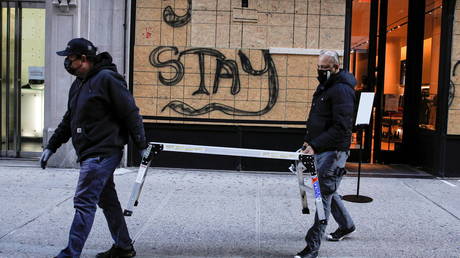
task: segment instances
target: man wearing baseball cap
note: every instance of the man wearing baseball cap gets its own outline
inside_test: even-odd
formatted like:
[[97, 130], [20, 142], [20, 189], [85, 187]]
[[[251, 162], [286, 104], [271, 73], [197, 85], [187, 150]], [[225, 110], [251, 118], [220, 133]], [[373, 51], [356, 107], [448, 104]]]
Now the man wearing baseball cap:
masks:
[[45, 169], [48, 159], [60, 146], [71, 138], [80, 164], [80, 172], [74, 200], [75, 215], [70, 230], [68, 246], [60, 252], [57, 257], [80, 257], [83, 247], [91, 229], [98, 204], [102, 209], [107, 221], [114, 243], [108, 251], [100, 253], [95, 257], [135, 257], [135, 253], [114, 185], [113, 173], [120, 162], [124, 145], [128, 142], [129, 135], [138, 149], [145, 150], [147, 144], [141, 116], [133, 98], [127, 88], [124, 78], [117, 72], [116, 65], [112, 63], [112, 58], [107, 51], [96, 55], [97, 49], [93, 43], [83, 38], [76, 38], [69, 41], [65, 50], [56, 53], [60, 56], [65, 56], [64, 67], [68, 72], [76, 77], [70, 88], [66, 113], [45, 148], [40, 159], [41, 167]]

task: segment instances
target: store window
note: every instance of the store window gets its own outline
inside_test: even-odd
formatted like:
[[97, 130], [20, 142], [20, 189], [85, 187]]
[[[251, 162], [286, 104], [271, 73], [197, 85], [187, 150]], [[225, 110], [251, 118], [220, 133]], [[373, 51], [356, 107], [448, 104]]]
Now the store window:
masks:
[[436, 130], [436, 119], [438, 98], [437, 96], [438, 88], [439, 68], [440, 46], [441, 28], [442, 6], [442, 0], [427, 0], [425, 7], [425, 25], [424, 34], [423, 57], [423, 70], [421, 90], [421, 100], [419, 116], [419, 127], [431, 130]]
[[21, 108], [21, 151], [30, 152], [40, 152], [42, 147], [42, 143], [44, 119], [44, 93], [45, 79], [44, 75], [45, 55], [45, 9], [39, 8], [22, 8], [21, 56], [21, 94], [20, 98]]

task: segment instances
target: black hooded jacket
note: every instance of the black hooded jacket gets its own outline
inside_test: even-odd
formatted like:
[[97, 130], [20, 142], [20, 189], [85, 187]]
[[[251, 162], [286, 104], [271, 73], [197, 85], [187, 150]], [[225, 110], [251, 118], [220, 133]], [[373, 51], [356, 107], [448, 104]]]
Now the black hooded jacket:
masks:
[[348, 151], [351, 141], [352, 128], [354, 119], [355, 96], [354, 87], [356, 84], [356, 80], [353, 75], [341, 69], [340, 72], [331, 76], [329, 80], [324, 85], [320, 84], [317, 88], [313, 96], [311, 108], [307, 122], [305, 140], [313, 149], [317, 153], [321, 153], [327, 151]]
[[135, 103], [134, 98], [128, 90], [124, 78], [117, 72], [116, 65], [112, 63], [112, 58], [109, 53], [103, 52], [97, 56], [93, 67], [87, 76], [83, 79], [77, 77], [71, 87], [69, 93], [67, 110], [61, 122], [50, 139], [46, 148], [55, 151], [72, 136], [72, 142], [78, 156], [78, 161], [97, 156], [106, 157], [121, 151], [123, 147], [128, 141], [128, 134], [140, 150], [147, 147], [142, 119], [139, 114], [139, 110]]

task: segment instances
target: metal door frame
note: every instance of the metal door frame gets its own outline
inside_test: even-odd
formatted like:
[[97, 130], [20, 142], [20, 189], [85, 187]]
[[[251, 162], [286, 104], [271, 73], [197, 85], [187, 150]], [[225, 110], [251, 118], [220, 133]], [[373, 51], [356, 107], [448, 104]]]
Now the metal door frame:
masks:
[[[45, 1], [41, 0], [15, 1], [9, 1], [7, 0], [0, 3], [2, 10], [0, 13], [0, 35], [3, 35], [3, 8], [7, 8], [6, 31], [6, 64], [3, 64], [3, 57], [1, 51], [4, 47], [3, 40], [0, 44], [0, 72], [3, 68], [3, 65], [6, 65], [5, 81], [1, 77], [0, 84], [0, 121], [3, 119], [3, 104], [5, 104], [5, 129], [0, 122], [0, 136], [5, 130], [5, 149], [3, 149], [3, 143], [0, 143], [0, 157], [20, 157], [21, 153], [21, 70], [22, 66], [21, 62], [22, 50], [22, 8], [40, 8], [45, 9]], [[14, 36], [11, 31], [12, 25], [10, 14], [11, 14], [11, 8], [15, 8], [14, 27]], [[13, 96], [11, 99], [11, 87], [10, 83], [11, 79], [11, 71], [13, 71]], [[2, 88], [6, 86], [5, 95], [5, 103], [3, 103], [3, 97]], [[11, 66], [11, 57], [12, 45], [14, 50], [13, 57], [13, 66]], [[14, 132], [10, 131], [11, 123], [14, 123]], [[11, 101], [13, 101], [13, 111], [10, 110]], [[11, 40], [11, 36], [15, 37]], [[11, 135], [13, 139], [10, 141]], [[13, 44], [10, 43], [13, 39]]]
[[[1, 117], [2, 123], [5, 118], [5, 127], [0, 126], [0, 135], [5, 131], [5, 146], [4, 150], [2, 141], [2, 148], [0, 154], [1, 156], [14, 157], [18, 156], [19, 149], [17, 149], [17, 135], [14, 131], [12, 142], [10, 140], [11, 136], [10, 127], [11, 117], [10, 102], [14, 101], [14, 116], [17, 112], [18, 105], [17, 104], [18, 96], [16, 95], [11, 100], [11, 80], [13, 83], [13, 87], [16, 94], [17, 83], [17, 69], [18, 63], [16, 50], [17, 42], [17, 27], [19, 19], [17, 19], [20, 4], [16, 2], [1, 2], [2, 11], [1, 24], [2, 29], [1, 33], [3, 38], [3, 27], [5, 26], [6, 32], [6, 46], [4, 46], [2, 40], [2, 49], [6, 48], [5, 64], [3, 64], [3, 55], [0, 61], [0, 65], [3, 71], [3, 66], [5, 66], [5, 80], [2, 80], [1, 88], [5, 87], [5, 101], [3, 101], [3, 94], [1, 91], [0, 100], [1, 111], [3, 111], [3, 103], [5, 106], [5, 117], [6, 118]], [[12, 33], [11, 8], [14, 8], [15, 15], [13, 23], [14, 23], [14, 29], [13, 48], [11, 43]], [[3, 11], [6, 7], [6, 27], [3, 22]], [[11, 50], [15, 51], [13, 54], [13, 60], [11, 58]], [[15, 129], [15, 132], [17, 124], [13, 117]], [[13, 62], [13, 67], [11, 66], [12, 60]], [[0, 115], [3, 116], [3, 112]]]

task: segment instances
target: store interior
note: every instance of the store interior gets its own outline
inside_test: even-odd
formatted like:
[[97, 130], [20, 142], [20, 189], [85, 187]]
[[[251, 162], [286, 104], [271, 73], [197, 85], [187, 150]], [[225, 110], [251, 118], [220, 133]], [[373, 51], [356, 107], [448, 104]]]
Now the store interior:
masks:
[[[381, 151], [398, 151], [401, 147], [403, 136], [403, 114], [404, 108], [419, 108], [419, 127], [429, 130], [436, 130], [436, 120], [438, 85], [442, 7], [442, 0], [426, 0], [425, 5], [425, 11], [423, 53], [423, 69], [420, 88], [422, 98], [419, 107], [405, 107], [404, 102], [406, 61], [408, 29], [408, 0], [388, 0], [387, 26], [386, 31], [385, 57], [382, 116], [373, 118], [381, 120], [381, 140], [380, 145]], [[371, 7], [371, 0], [354, 0], [352, 8], [352, 20], [350, 62], [350, 70], [355, 76], [358, 82], [356, 88], [358, 97], [360, 92], [369, 90], [368, 80], [369, 46], [370, 35], [369, 31]], [[353, 144], [358, 146], [366, 137], [354, 132]], [[378, 64], [378, 54], [374, 63]], [[374, 137], [370, 137], [373, 142]], [[379, 35], [377, 35], [377, 43]], [[374, 142], [370, 145], [374, 146]], [[370, 151], [374, 151], [372, 147]]]

